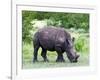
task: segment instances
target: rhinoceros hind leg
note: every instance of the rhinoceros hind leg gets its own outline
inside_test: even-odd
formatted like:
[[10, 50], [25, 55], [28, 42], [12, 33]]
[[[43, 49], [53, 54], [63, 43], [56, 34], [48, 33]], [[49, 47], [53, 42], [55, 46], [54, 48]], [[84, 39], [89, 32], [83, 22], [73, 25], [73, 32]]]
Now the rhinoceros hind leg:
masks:
[[36, 46], [34, 49], [33, 55], [34, 54], [33, 62], [38, 62], [37, 58], [39, 46]]
[[37, 62], [38, 60], [37, 61], [38, 50], [40, 46], [39, 43], [38, 39], [36, 39], [33, 41], [34, 45], [33, 43], [34, 48], [33, 57], [34, 55], [33, 60], [33, 62]]

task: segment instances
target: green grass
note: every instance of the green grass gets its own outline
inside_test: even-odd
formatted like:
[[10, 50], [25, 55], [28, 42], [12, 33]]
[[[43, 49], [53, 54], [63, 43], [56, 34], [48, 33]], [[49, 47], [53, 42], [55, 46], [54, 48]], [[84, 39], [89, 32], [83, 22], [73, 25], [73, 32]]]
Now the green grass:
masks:
[[65, 52], [64, 55], [63, 54], [65, 61], [66, 62], [60, 62], [62, 63], [58, 62], [60, 63], [56, 62], [57, 54], [56, 52], [52, 52], [48, 51], [47, 54], [47, 56], [49, 60], [49, 62], [43, 62], [43, 58], [41, 56], [41, 48], [39, 49], [38, 54], [38, 58], [39, 62], [35, 62], [35, 63], [32, 62], [33, 56], [33, 48], [32, 44], [24, 44], [23, 47], [23, 69], [39, 68], [49, 68], [53, 67], [51, 68], [58, 67], [66, 67], [81, 66], [88, 66], [89, 64], [89, 53], [83, 53], [81, 52], [77, 54], [81, 54], [80, 55], [79, 59], [77, 63], [70, 63], [70, 62], [67, 57]]
[[23, 68], [26, 69], [39, 68], [51, 68], [64, 67], [69, 67], [82, 66], [88, 66], [89, 64], [89, 62], [88, 58], [89, 60], [88, 56], [83, 55], [85, 56], [81, 55], [78, 62], [76, 63], [70, 63], [69, 60], [68, 61], [66, 57], [66, 62], [59, 62], [59, 63], [55, 61], [55, 59], [49, 57], [49, 62], [43, 62], [43, 59], [39, 59], [39, 62], [31, 63], [33, 62], [29, 60], [28, 62], [28, 60], [23, 63]]

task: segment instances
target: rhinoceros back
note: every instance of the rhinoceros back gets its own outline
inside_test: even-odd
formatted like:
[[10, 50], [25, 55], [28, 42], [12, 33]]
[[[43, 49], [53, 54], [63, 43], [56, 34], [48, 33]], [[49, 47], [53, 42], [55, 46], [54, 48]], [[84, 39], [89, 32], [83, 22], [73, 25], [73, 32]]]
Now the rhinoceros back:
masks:
[[44, 29], [40, 29], [39, 32], [39, 38], [40, 46], [45, 49], [52, 51], [54, 50], [55, 46], [55, 39], [57, 34], [57, 30], [52, 28], [42, 28]]

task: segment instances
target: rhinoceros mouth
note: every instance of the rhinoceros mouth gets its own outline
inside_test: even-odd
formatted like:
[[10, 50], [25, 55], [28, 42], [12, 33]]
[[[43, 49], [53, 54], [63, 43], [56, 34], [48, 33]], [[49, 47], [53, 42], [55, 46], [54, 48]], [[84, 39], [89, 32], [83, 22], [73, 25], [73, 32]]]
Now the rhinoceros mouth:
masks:
[[79, 62], [78, 61], [79, 55], [75, 55], [77, 56], [71, 60], [69, 60], [73, 63]]
[[70, 61], [73, 63], [76, 63], [78, 61], [74, 59]]

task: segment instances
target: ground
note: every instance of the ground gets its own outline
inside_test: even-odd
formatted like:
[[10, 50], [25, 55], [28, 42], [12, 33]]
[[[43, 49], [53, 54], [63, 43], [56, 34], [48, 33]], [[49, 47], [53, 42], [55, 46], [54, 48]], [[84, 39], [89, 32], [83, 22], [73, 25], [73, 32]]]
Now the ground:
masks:
[[29, 46], [31, 45], [26, 45], [31, 48], [29, 48], [30, 50], [30, 51], [26, 49], [26, 55], [23, 55], [23, 69], [39, 68], [48, 68], [63, 67], [74, 67], [78, 66], [76, 67], [81, 66], [88, 66], [89, 64], [89, 55], [86, 54], [88, 53], [82, 54], [83, 53], [78, 53], [80, 56], [77, 63], [70, 63], [70, 62], [67, 57], [66, 53], [64, 53], [64, 56], [63, 54], [65, 61], [66, 62], [56, 62], [57, 53], [56, 52], [52, 52], [48, 51], [47, 54], [49, 61], [50, 62], [43, 62], [43, 59], [40, 54], [41, 52], [41, 47], [38, 52], [39, 53], [38, 55], [38, 59], [39, 61], [34, 63], [32, 62], [33, 52], [33, 48]]

